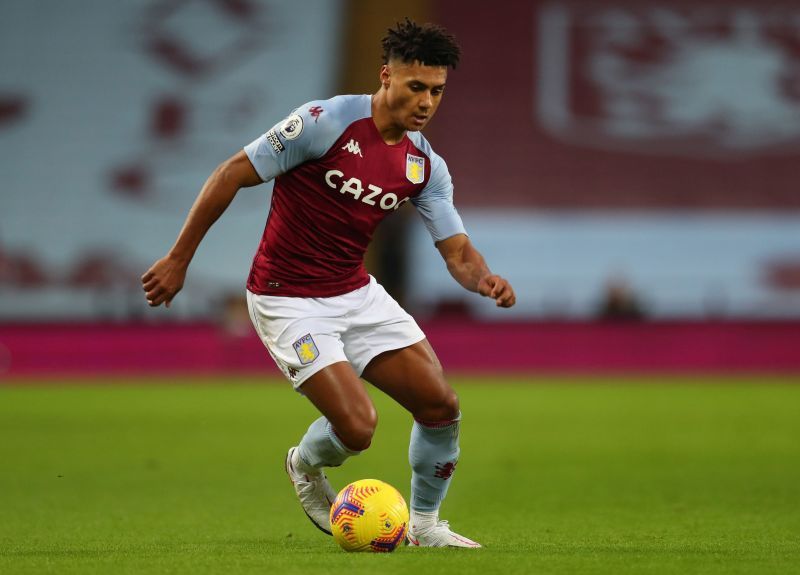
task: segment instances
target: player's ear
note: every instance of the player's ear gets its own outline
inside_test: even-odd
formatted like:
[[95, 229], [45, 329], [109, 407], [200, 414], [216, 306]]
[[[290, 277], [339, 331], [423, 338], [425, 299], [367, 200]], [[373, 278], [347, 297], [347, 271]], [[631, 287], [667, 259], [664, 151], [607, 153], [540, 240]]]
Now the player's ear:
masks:
[[381, 83], [383, 87], [388, 89], [390, 82], [391, 73], [390, 68], [388, 64], [384, 64], [381, 68], [379, 77]]

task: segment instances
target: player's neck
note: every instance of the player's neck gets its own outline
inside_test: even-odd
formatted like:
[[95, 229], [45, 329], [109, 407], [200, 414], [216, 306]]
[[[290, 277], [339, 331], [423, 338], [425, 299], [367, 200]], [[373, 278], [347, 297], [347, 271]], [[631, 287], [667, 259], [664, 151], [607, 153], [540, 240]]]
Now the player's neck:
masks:
[[399, 143], [405, 137], [406, 131], [402, 126], [398, 126], [392, 119], [385, 101], [385, 96], [381, 91], [372, 96], [371, 108], [373, 121], [379, 133], [386, 144], [393, 145]]

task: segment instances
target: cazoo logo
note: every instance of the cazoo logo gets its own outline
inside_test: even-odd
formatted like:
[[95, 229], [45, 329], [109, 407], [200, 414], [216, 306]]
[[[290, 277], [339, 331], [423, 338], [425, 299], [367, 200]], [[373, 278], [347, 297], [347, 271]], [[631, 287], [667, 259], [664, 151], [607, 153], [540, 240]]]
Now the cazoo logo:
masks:
[[[383, 193], [382, 188], [368, 183], [365, 190], [362, 181], [358, 178], [354, 177], [344, 180], [344, 173], [338, 170], [329, 170], [325, 175], [325, 181], [329, 187], [343, 194], [351, 194], [354, 200], [373, 206], [377, 205], [382, 209], [386, 211], [398, 209], [404, 203], [410, 199], [409, 196], [400, 201], [395, 193]], [[334, 177], [338, 182], [334, 181]]]

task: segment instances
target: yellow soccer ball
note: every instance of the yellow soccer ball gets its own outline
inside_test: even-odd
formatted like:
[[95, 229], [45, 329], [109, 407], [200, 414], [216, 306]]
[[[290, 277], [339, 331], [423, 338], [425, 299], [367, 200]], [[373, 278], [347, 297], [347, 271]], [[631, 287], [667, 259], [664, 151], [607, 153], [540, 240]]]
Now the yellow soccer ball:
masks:
[[394, 487], [382, 481], [374, 479], [363, 479], [349, 484], [339, 492], [331, 508], [330, 515], [331, 531], [336, 542], [346, 551], [391, 552], [404, 542], [409, 522], [409, 512], [404, 498]]

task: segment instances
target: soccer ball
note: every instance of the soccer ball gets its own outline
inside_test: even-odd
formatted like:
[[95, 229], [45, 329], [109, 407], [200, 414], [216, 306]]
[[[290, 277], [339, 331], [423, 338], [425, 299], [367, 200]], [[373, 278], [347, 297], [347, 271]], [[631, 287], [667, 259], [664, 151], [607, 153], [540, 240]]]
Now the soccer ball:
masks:
[[403, 542], [408, 528], [409, 512], [404, 497], [392, 486], [377, 479], [363, 479], [349, 484], [339, 492], [331, 508], [330, 515], [331, 531], [336, 542], [346, 551], [390, 552]]

